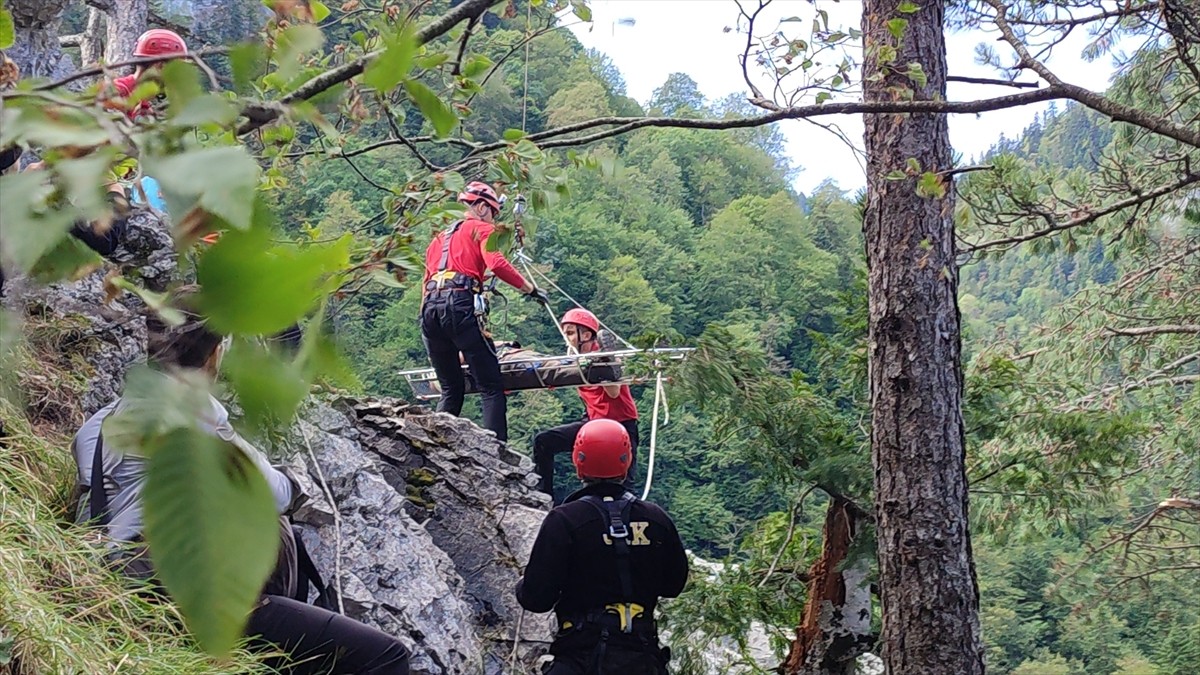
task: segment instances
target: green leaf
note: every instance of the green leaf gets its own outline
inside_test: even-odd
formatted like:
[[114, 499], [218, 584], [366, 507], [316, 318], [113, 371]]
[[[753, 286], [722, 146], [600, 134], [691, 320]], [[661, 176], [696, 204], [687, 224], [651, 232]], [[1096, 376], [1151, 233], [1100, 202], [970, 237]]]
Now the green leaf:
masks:
[[15, 38], [15, 28], [11, 13], [6, 9], [0, 8], [0, 49], [7, 49], [13, 45]]
[[533, 142], [526, 139], [520, 139], [514, 147], [514, 152], [519, 156], [526, 159], [535, 160], [542, 156], [542, 152]]
[[381, 92], [389, 92], [408, 76], [413, 64], [414, 56], [419, 45], [411, 29], [407, 27], [395, 35], [384, 35], [384, 51], [368, 65], [361, 79], [364, 84]]
[[[79, 110], [55, 106], [53, 117], [42, 107], [26, 107], [4, 111], [3, 126], [0, 130], [0, 146], [5, 147], [19, 139], [30, 146], [58, 147], [69, 146], [90, 147], [106, 143], [109, 139], [108, 132], [99, 127], [94, 116]], [[6, 101], [5, 108], [11, 105]]]
[[828, 92], [821, 91], [817, 94], [815, 101], [818, 105], [823, 103], [831, 99], [832, 95]]
[[[880, 65], [884, 65], [892, 63], [897, 59], [897, 52], [896, 48], [890, 45], [881, 45], [878, 50], [878, 54], [877, 58]], [[881, 75], [878, 79], [882, 79], [883, 74], [878, 72], [872, 74], [872, 77], [868, 78], [871, 81], [877, 81], [873, 75]]]
[[164, 293], [155, 292], [141, 287], [122, 276], [119, 276], [108, 280], [108, 283], [117, 288], [133, 293], [146, 304], [148, 308], [155, 312], [162, 321], [171, 326], [178, 326], [183, 324], [185, 320], [183, 313], [171, 305], [169, 296]]
[[243, 339], [235, 341], [222, 363], [222, 369], [237, 395], [239, 403], [245, 411], [245, 419], [254, 429], [264, 429], [272, 420], [287, 423], [291, 421], [297, 407], [308, 393], [309, 383], [295, 363], [284, 359], [277, 350], [268, 349], [254, 341]]
[[315, 23], [320, 23], [329, 16], [331, 12], [327, 6], [318, 0], [309, 0], [309, 8], [312, 15], [312, 21]]
[[193, 99], [181, 108], [172, 107], [169, 122], [172, 126], [181, 127], [200, 127], [210, 125], [220, 125], [225, 126], [231, 124], [237, 119], [238, 110], [232, 102], [216, 94], [207, 94]]
[[918, 5], [908, 0], [902, 1], [897, 8], [900, 13], [907, 14], [911, 14], [916, 13], [920, 9]]
[[4, 252], [6, 260], [11, 262], [17, 271], [26, 273], [46, 254], [54, 249], [66, 235], [74, 219], [71, 209], [46, 208], [44, 202], [51, 190], [45, 170], [0, 176], [0, 222], [0, 247]]
[[914, 157], [909, 157], [906, 161], [906, 167], [909, 172], [915, 173], [920, 172], [922, 167], [920, 161]]
[[173, 60], [164, 64], [162, 68], [162, 78], [164, 89], [172, 108], [180, 108], [185, 106], [192, 100], [201, 96], [203, 92], [200, 83], [200, 71], [193, 63], [181, 60]]
[[510, 142], [518, 141], [528, 135], [525, 131], [513, 128], [515, 129], [506, 129], [503, 134], [503, 139]]
[[157, 439], [151, 452], [143, 494], [146, 537], [157, 573], [181, 611], [192, 633], [205, 651], [216, 656], [226, 656], [240, 639], [246, 619], [278, 557], [280, 522], [276, 512], [274, 498], [262, 472], [242, 450], [230, 443], [194, 429], [179, 429]]
[[899, 18], [894, 18], [887, 21], [887, 27], [889, 32], [895, 39], [900, 40], [902, 37], [909, 23], [907, 19]]
[[262, 45], [254, 43], [243, 43], [232, 46], [228, 56], [232, 73], [235, 91], [242, 93], [247, 93], [251, 91], [253, 82], [261, 76], [265, 63], [265, 53]]
[[574, 15], [582, 21], [589, 22], [592, 20], [592, 15], [591, 10], [584, 0], [571, 0], [571, 5]]
[[370, 278], [374, 281], [386, 287], [395, 288], [405, 288], [406, 285], [397, 280], [393, 274], [387, 270], [382, 268], [376, 268], [371, 271]]
[[79, 240], [71, 235], [60, 239], [56, 246], [40, 258], [29, 270], [29, 275], [41, 283], [51, 283], [66, 279], [72, 280], [77, 279], [102, 265], [103, 259]]
[[422, 113], [434, 127], [435, 135], [439, 137], [444, 137], [450, 133], [459, 122], [452, 109], [443, 101], [424, 83], [414, 80], [410, 80], [405, 83], [405, 88]]
[[893, 181], [897, 181], [904, 180], [908, 178], [908, 174], [901, 170], [893, 170], [884, 176], [885, 180]]
[[944, 183], [938, 175], [932, 172], [925, 172], [920, 177], [916, 189], [917, 194], [923, 197], [930, 197], [940, 199], [946, 196], [946, 187]]
[[250, 230], [228, 232], [199, 260], [197, 277], [202, 289], [197, 301], [215, 330], [236, 335], [267, 335], [283, 330], [307, 314], [327, 292], [329, 277], [349, 264], [350, 235], [330, 244], [309, 246], [302, 249], [290, 244], [272, 245], [270, 231], [262, 226]]
[[924, 88], [927, 83], [927, 76], [923, 69], [922, 63], [914, 62], [909, 62], [906, 73], [907, 77], [919, 87]]
[[462, 76], [473, 79], [483, 74], [493, 65], [493, 61], [485, 55], [476, 55], [467, 60], [461, 70]]
[[460, 193], [465, 187], [465, 180], [462, 175], [456, 172], [449, 172], [442, 175], [442, 184], [445, 189], [454, 193]]
[[485, 248], [488, 251], [506, 251], [512, 246], [514, 239], [514, 232], [509, 228], [505, 227], [495, 229], [488, 237]]
[[276, 46], [275, 59], [278, 64], [278, 68], [275, 74], [282, 82], [289, 82], [299, 72], [303, 55], [317, 49], [322, 45], [324, 38], [320, 29], [310, 24], [297, 24], [289, 27], [279, 34], [276, 39]]
[[450, 54], [445, 52], [438, 52], [417, 58], [415, 62], [418, 67], [424, 69], [433, 69], [449, 61], [450, 59]]
[[159, 183], [171, 216], [178, 224], [195, 205], [223, 219], [234, 228], [246, 228], [250, 225], [259, 170], [258, 166], [241, 145], [205, 148], [168, 156], [146, 156], [143, 161], [145, 172], [155, 178]]

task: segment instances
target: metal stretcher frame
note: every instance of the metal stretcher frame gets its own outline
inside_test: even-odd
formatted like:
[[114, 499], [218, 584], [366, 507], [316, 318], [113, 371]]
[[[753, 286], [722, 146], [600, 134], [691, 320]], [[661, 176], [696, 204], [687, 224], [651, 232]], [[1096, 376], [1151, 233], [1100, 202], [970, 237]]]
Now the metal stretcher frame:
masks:
[[[502, 382], [507, 392], [540, 389], [574, 388], [604, 384], [632, 384], [638, 380], [622, 377], [620, 358], [637, 355], [649, 355], [656, 359], [680, 360], [694, 349], [688, 348], [655, 348], [645, 350], [629, 349], [557, 356], [535, 356], [516, 358], [500, 362]], [[430, 400], [439, 398], [441, 394], [435, 371], [431, 368], [401, 371], [418, 400]], [[467, 366], [463, 365], [467, 394], [476, 394], [480, 392]]]

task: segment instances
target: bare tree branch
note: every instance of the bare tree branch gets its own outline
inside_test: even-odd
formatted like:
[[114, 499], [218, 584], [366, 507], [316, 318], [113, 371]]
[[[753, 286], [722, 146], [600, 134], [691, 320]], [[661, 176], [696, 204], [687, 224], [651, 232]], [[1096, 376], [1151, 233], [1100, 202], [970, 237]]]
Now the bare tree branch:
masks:
[[1006, 15], [1009, 7], [1000, 0], [985, 0], [996, 12], [994, 20], [1003, 40], [1011, 46], [1019, 58], [1018, 68], [1032, 70], [1049, 83], [1051, 89], [1059, 90], [1063, 95], [1107, 116], [1116, 121], [1127, 122], [1200, 149], [1200, 128], [1189, 128], [1120, 103], [1087, 89], [1064, 81], [1031, 54], [1026, 46], [1016, 34]]
[[965, 76], [951, 76], [946, 77], [947, 82], [958, 82], [974, 84], [1005, 86], [1016, 88], [1037, 88], [1039, 85], [1035, 82], [1018, 82], [1009, 80], [971, 77]]
[[1200, 334], [1200, 325], [1180, 324], [1182, 325], [1164, 325], [1129, 327], [1105, 327], [1105, 330], [1110, 333], [1116, 335], [1137, 337], [1151, 335], [1174, 334]]
[[[31, 91], [47, 91], [59, 88], [77, 80], [103, 74], [111, 70], [132, 65], [149, 65], [179, 59], [188, 59], [198, 63], [202, 69], [211, 70], [198, 62], [201, 57], [209, 55], [223, 54], [228, 51], [228, 47], [208, 47], [195, 52], [155, 56], [139, 57], [116, 63], [101, 65], [83, 69], [61, 79], [34, 87]], [[9, 90], [0, 93], [0, 98], [17, 97], [23, 95], [21, 90]], [[211, 73], [209, 78], [216, 78]]]
[[960, 251], [966, 253], [1004, 245], [1016, 244], [1089, 224], [1107, 215], [1166, 196], [1194, 183], [1200, 182], [1200, 174], [1189, 174], [1178, 181], [1113, 203], [1107, 206], [1062, 222], [1054, 223], [1048, 227], [1030, 233], [997, 239], [970, 246]]
[[[237, 135], [247, 134], [278, 118], [289, 104], [308, 99], [333, 87], [361, 74], [369, 63], [382, 54], [382, 50], [376, 50], [353, 61], [314, 77], [280, 100], [278, 106], [263, 102], [246, 105], [242, 112], [249, 120], [237, 129]], [[477, 19], [492, 6], [504, 0], [465, 0], [418, 31], [416, 37], [418, 44], [424, 44], [444, 34], [465, 19]]]

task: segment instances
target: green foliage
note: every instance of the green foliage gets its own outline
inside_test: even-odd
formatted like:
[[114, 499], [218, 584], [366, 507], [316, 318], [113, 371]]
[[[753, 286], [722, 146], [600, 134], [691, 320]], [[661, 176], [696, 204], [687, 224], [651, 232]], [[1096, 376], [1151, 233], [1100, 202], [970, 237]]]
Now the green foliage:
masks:
[[261, 472], [238, 447], [195, 429], [176, 429], [146, 447], [151, 453], [144, 494], [145, 530], [156, 570], [180, 608], [199, 643], [213, 655], [227, 655], [240, 638], [244, 622], [277, 558], [279, 520], [273, 517], [274, 499]]
[[197, 272], [202, 291], [198, 301], [216, 329], [236, 335], [262, 335], [280, 331], [294, 323], [315, 307], [317, 303], [332, 287], [330, 276], [349, 262], [349, 238], [343, 237], [330, 244], [314, 245], [301, 249], [289, 244], [272, 244], [270, 230], [260, 226], [247, 231], [228, 233], [201, 257]]

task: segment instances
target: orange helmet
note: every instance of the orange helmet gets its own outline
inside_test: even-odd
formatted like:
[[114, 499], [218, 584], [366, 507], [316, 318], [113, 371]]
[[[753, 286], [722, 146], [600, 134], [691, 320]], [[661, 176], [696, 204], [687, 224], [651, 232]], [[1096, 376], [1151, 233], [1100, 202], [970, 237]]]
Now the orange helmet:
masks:
[[625, 477], [632, 463], [632, 447], [628, 433], [622, 424], [610, 419], [598, 419], [587, 422], [578, 432], [573, 446], [572, 459], [577, 471], [577, 475], [582, 479], [621, 479]]
[[562, 324], [570, 323], [579, 325], [589, 329], [594, 333], [598, 333], [600, 329], [600, 324], [598, 318], [591, 312], [583, 308], [576, 307], [570, 310], [565, 313], [561, 321]]
[[173, 31], [165, 29], [152, 29], [143, 33], [138, 39], [133, 53], [134, 57], [142, 57], [161, 56], [175, 54], [182, 54], [188, 51], [186, 44], [182, 37]]
[[482, 201], [493, 209], [494, 213], [500, 213], [502, 201], [498, 196], [494, 189], [489, 185], [480, 181], [475, 181], [468, 184], [463, 191], [458, 196], [457, 201], [470, 205], [478, 201]]

